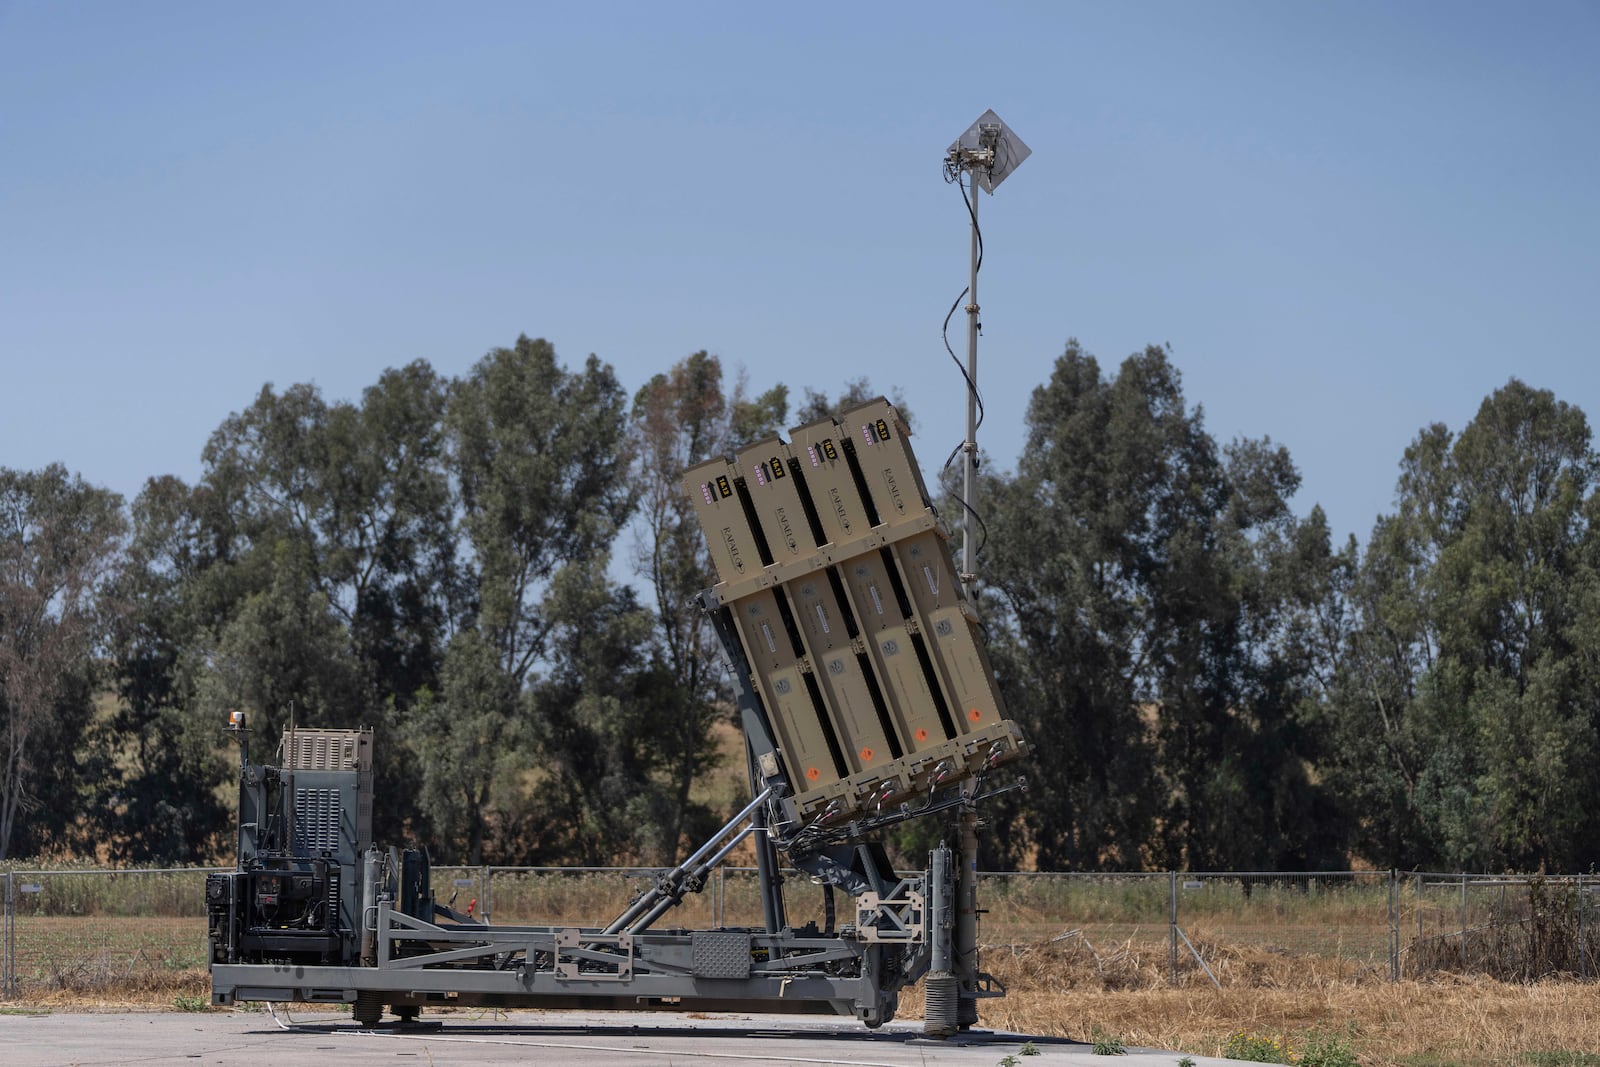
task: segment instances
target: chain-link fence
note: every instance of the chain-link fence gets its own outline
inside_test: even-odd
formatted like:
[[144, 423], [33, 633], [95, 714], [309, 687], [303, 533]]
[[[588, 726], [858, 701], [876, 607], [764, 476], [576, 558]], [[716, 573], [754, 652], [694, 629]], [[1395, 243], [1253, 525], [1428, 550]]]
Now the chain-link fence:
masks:
[[1482, 876], [1420, 872], [1403, 876], [1410, 884], [1402, 895], [1411, 905], [1401, 923], [1404, 942], [1401, 954], [1404, 973], [1412, 975], [1441, 971], [1485, 973], [1510, 980], [1529, 981], [1560, 973], [1589, 979], [1600, 975], [1600, 879], [1592, 876]]
[[1, 875], [5, 905], [1, 985], [11, 997], [61, 990], [92, 993], [176, 986], [186, 974], [203, 970], [207, 964], [204, 868], [155, 870], [118, 870], [16, 871]]
[[1187, 873], [1179, 876], [1178, 913], [1191, 932], [1222, 931], [1230, 941], [1287, 954], [1336, 956], [1370, 963], [1387, 962], [1392, 882], [1387, 872], [1289, 873], [1223, 873]]
[[[1274, 968], [1310, 969], [1341, 980], [1395, 980], [1442, 971], [1479, 973], [1525, 982], [1554, 974], [1589, 979], [1600, 975], [1600, 877], [1508, 876], [1381, 872], [980, 873], [980, 937], [986, 952], [1048, 949], [1055, 961], [1079, 960], [1097, 982], [1131, 986], [1157, 982], [1223, 984], [1269, 982]], [[0, 988], [9, 999], [36, 999], [60, 991], [77, 994], [146, 992], [194, 987], [203, 982], [206, 959], [205, 868], [169, 870], [0, 871], [4, 924], [0, 932]], [[431, 872], [436, 899], [460, 913], [498, 924], [604, 926], [660, 875], [656, 868], [438, 867]], [[758, 926], [763, 922], [757, 872], [754, 868], [722, 867], [657, 925], [675, 929]], [[826, 893], [805, 876], [789, 870], [782, 885], [788, 923], [795, 928], [837, 929], [854, 919], [847, 895]]]

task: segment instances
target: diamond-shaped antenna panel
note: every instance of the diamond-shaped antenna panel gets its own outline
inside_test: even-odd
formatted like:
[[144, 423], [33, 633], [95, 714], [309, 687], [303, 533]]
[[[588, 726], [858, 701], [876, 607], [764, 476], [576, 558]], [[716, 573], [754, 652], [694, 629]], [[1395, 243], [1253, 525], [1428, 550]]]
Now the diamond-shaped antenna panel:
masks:
[[992, 195], [996, 187], [1031, 154], [1031, 149], [990, 109], [981, 116], [950, 146], [949, 152], [953, 154], [961, 151], [974, 152], [990, 147], [994, 148], [995, 156], [992, 168], [978, 167], [972, 168], [979, 184]]

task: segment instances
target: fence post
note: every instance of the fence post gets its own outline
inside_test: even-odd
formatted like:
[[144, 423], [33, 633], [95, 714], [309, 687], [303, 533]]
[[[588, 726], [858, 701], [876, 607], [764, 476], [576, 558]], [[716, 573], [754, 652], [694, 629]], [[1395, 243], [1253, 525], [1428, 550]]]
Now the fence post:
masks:
[[1417, 935], [1413, 957], [1414, 977], [1420, 977], [1421, 973], [1420, 957], [1416, 954], [1421, 951], [1423, 940], [1423, 889], [1422, 874], [1419, 870], [1414, 876], [1416, 895]]
[[1577, 879], [1578, 925], [1578, 953], [1580, 978], [1585, 980], [1589, 977], [1588, 973], [1586, 947], [1587, 943], [1587, 903], [1586, 888], [1583, 874], [1578, 874]]
[[4, 872], [3, 913], [3, 939], [0, 939], [0, 949], [3, 949], [3, 967], [0, 967], [0, 991], [8, 998], [15, 995], [15, 991], [14, 902], [13, 872]]
[[1399, 918], [1398, 873], [1396, 868], [1391, 867], [1389, 874], [1389, 896], [1388, 900], [1389, 918], [1389, 941], [1390, 979], [1391, 983], [1398, 981], [1399, 954]]
[[1460, 912], [1461, 964], [1464, 973], [1467, 968], [1467, 875], [1463, 872], [1460, 876], [1460, 899], [1459, 908]]
[[1178, 982], [1177, 964], [1178, 954], [1178, 872], [1169, 870], [1169, 962], [1170, 984], [1176, 986]]
[[492, 867], [485, 865], [480, 870], [480, 886], [482, 897], [481, 917], [484, 923], [492, 923], [492, 903], [490, 883], [490, 878]]

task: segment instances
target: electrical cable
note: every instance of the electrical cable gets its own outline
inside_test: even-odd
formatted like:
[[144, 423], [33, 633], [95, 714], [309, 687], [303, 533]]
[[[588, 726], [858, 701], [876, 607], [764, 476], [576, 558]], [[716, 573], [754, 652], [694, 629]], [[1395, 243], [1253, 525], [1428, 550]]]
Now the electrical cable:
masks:
[[962, 498], [961, 503], [965, 513], [978, 522], [980, 534], [978, 544], [973, 555], [981, 555], [989, 536], [987, 526], [981, 514]]
[[[981, 427], [984, 417], [984, 403], [981, 392], [966, 367], [954, 351], [948, 339], [948, 324], [971, 290], [969, 285], [963, 289], [951, 306], [944, 320], [941, 335], [946, 350], [967, 383], [968, 390], [976, 398], [978, 408], [977, 425]], [[974, 273], [981, 272], [984, 253], [983, 237], [974, 208], [959, 170], [952, 171], [951, 164], [946, 163], [946, 181], [957, 185], [969, 214], [978, 244], [978, 252]], [[962, 446], [958, 445], [946, 461], [945, 467], [949, 466], [955, 455], [960, 452]], [[971, 195], [976, 196], [975, 186]]]
[[[963, 289], [951, 306], [944, 319], [941, 335], [946, 350], [965, 380], [968, 391], [976, 401], [977, 415], [973, 431], [982, 426], [985, 416], [985, 407], [982, 394], [968, 369], [956, 354], [948, 339], [948, 326], [956, 311], [972, 289], [970, 285]], [[973, 274], [981, 272], [984, 253], [984, 245], [982, 233], [972, 199], [977, 196], [977, 185], [972, 185], [970, 198], [960, 165], [947, 159], [944, 165], [945, 181], [957, 186], [969, 215], [977, 243], [977, 256]], [[981, 554], [988, 538], [987, 526], [980, 514], [962, 498], [961, 503], [965, 513], [978, 523], [980, 530], [979, 541], [973, 556]], [[951, 452], [941, 468], [947, 471], [967, 443], [964, 439]]]

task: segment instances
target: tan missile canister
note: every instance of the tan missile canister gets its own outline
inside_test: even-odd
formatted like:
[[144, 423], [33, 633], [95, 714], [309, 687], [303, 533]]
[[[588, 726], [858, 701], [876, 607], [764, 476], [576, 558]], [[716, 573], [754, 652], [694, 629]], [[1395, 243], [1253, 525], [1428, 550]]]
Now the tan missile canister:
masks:
[[718, 579], [715, 600], [727, 609], [795, 802], [803, 814], [828, 806], [832, 818], [977, 775], [1024, 752], [1020, 731], [1007, 719], [972, 606], [965, 599], [947, 541], [908, 441], [909, 430], [891, 403], [881, 398], [842, 414], [796, 428], [787, 444], [775, 436], [749, 445], [732, 458], [701, 463], [684, 474], [684, 491], [692, 499]]

